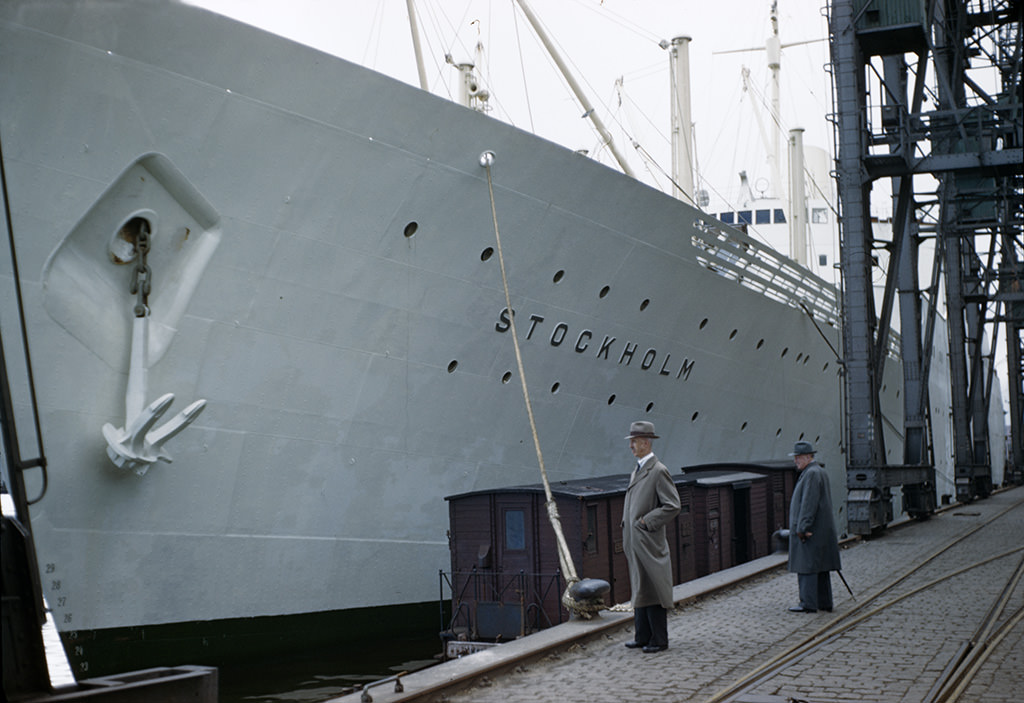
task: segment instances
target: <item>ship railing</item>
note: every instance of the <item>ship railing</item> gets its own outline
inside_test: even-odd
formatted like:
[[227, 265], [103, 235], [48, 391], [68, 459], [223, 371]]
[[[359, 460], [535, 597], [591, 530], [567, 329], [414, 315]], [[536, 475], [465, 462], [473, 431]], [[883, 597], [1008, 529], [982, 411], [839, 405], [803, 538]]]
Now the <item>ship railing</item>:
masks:
[[[441, 624], [442, 638], [494, 642], [507, 641], [565, 621], [569, 617], [560, 601], [565, 582], [560, 570], [553, 573], [505, 572], [475, 569], [468, 571], [439, 572]], [[450, 594], [451, 612], [450, 618], [445, 618], [446, 591]]]
[[697, 261], [707, 269], [774, 300], [798, 309], [804, 309], [816, 320], [838, 329], [840, 317], [838, 294], [835, 287], [784, 255], [758, 243], [737, 230], [728, 227], [708, 215], [695, 220], [691, 242], [698, 251]]
[[[696, 260], [707, 269], [781, 303], [802, 310], [815, 320], [838, 330], [841, 324], [838, 292], [834, 286], [779, 252], [759, 244], [739, 231], [706, 216], [695, 221], [691, 242], [699, 251]], [[901, 347], [900, 335], [894, 330], [889, 331], [887, 348], [888, 356], [899, 359]]]

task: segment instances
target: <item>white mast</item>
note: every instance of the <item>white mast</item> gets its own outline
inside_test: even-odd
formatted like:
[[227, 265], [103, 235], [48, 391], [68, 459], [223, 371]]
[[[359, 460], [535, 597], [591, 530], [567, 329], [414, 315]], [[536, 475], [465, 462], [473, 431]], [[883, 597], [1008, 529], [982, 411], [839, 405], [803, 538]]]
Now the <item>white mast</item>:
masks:
[[773, 2], [770, 17], [773, 30], [772, 36], [768, 37], [766, 41], [766, 50], [768, 65], [771, 72], [771, 117], [773, 124], [768, 127], [772, 137], [769, 157], [772, 176], [772, 182], [769, 194], [774, 197], [782, 197], [782, 184], [780, 162], [780, 136], [781, 124], [779, 79], [781, 60], [781, 42], [779, 36], [777, 2]]
[[679, 199], [695, 202], [693, 170], [691, 101], [689, 86], [689, 55], [688, 48], [691, 38], [687, 36], [680, 36], [672, 39], [670, 52], [671, 90], [671, 134], [672, 140], [673, 196]]
[[803, 136], [804, 128], [795, 128], [789, 131], [790, 197], [790, 211], [789, 216], [790, 238], [790, 255], [798, 264], [808, 267], [807, 247], [807, 209], [804, 172]]
[[611, 134], [605, 126], [555, 47], [547, 34], [525, 0], [516, 0], [528, 20], [571, 88], [584, 109], [584, 115], [589, 117], [603, 140], [626, 175], [636, 176], [614, 142]]
[[414, 4], [414, 0], [406, 0], [415, 57], [417, 65], [419, 80], [421, 89], [425, 91], [429, 91], [425, 67], [423, 60], [417, 21]]

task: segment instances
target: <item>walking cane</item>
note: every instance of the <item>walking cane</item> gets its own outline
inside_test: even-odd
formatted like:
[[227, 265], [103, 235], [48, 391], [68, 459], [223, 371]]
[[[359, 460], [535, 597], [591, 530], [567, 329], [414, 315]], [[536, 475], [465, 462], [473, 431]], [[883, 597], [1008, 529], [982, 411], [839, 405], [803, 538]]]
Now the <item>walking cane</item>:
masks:
[[847, 590], [850, 594], [852, 599], [855, 601], [856, 599], [851, 589], [841, 571], [842, 570], [837, 570], [837, 573], [842, 581]]

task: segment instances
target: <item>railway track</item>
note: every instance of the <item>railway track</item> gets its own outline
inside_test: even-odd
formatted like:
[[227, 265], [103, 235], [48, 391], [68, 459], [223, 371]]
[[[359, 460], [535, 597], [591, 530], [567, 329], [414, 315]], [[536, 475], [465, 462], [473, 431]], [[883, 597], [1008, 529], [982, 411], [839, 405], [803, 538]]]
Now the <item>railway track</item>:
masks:
[[938, 576], [897, 595], [896, 590], [903, 584], [905, 588], [930, 565], [978, 532], [993, 525], [1009, 513], [1024, 506], [1022, 499], [938, 548], [921, 562], [906, 569], [897, 577], [864, 596], [859, 596], [852, 609], [839, 615], [792, 646], [723, 688], [707, 699], [706, 703], [741, 703], [757, 690], [763, 689], [778, 677], [848, 634], [857, 626], [881, 615], [891, 613], [894, 608], [914, 596], [947, 583], [958, 576], [993, 563], [1019, 555], [1018, 562], [998, 596], [988, 609], [971, 636], [964, 640], [923, 700], [927, 703], [944, 703], [957, 700], [967, 687], [986, 659], [1010, 631], [1024, 619], [1024, 604], [1006, 614], [1024, 572], [1024, 545], [1013, 547]]

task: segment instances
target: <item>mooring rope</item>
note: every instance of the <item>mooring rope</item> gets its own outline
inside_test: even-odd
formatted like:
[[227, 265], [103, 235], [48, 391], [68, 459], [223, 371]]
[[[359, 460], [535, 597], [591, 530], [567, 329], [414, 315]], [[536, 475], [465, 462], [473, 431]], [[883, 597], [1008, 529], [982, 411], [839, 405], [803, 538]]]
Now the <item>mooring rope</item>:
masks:
[[555, 533], [560, 564], [569, 584], [579, 581], [571, 555], [563, 533], [557, 508], [549, 485], [524, 370], [511, 302], [497, 218], [495, 200], [492, 182], [491, 166], [494, 160], [494, 152], [486, 152], [481, 155], [480, 163], [486, 170], [491, 209], [501, 274], [517, 366], [538, 461], [546, 496], [546, 506], [549, 518]]

